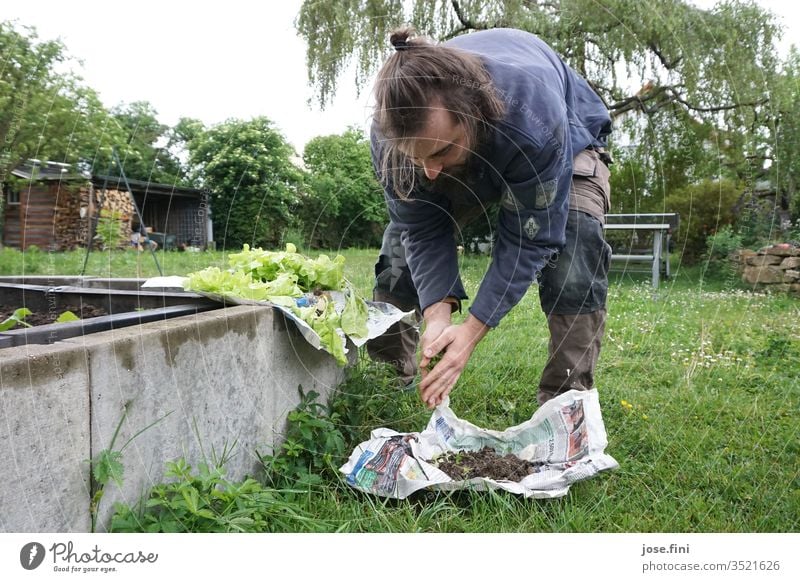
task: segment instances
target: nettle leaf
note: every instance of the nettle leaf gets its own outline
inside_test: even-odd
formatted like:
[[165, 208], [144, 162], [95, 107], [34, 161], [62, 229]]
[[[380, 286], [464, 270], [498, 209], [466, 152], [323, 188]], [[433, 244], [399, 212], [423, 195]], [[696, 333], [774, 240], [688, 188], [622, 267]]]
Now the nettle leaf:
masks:
[[197, 513], [199, 506], [199, 493], [194, 487], [190, 487], [185, 489], [181, 490], [182, 495], [190, 512]]
[[215, 520], [217, 517], [213, 512], [207, 509], [201, 509], [196, 512], [197, 517], [202, 517], [211, 520]]
[[69, 310], [64, 312], [56, 319], [55, 323], [63, 323], [75, 321], [79, 321], [81, 319], [76, 314]]
[[24, 321], [24, 318], [32, 314], [32, 312], [28, 309], [23, 307], [15, 310], [7, 319], [0, 323], [0, 331], [6, 331], [11, 329], [17, 325], [22, 325], [26, 327], [33, 327]]
[[121, 461], [122, 455], [120, 451], [105, 450], [101, 452], [93, 463], [93, 476], [98, 483], [104, 485], [108, 483], [112, 480], [121, 486], [124, 473], [124, 467]]

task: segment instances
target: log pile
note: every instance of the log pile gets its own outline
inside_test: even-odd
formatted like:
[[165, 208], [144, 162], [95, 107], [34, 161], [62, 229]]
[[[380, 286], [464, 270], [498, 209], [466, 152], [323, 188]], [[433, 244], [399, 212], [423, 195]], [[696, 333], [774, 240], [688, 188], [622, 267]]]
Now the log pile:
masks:
[[93, 206], [96, 210], [101, 202], [102, 205], [99, 210], [111, 213], [110, 215], [117, 216], [122, 223], [122, 239], [118, 248], [123, 249], [129, 248], [132, 234], [132, 220], [135, 215], [135, 209], [128, 192], [114, 189], [110, 189], [104, 192], [101, 188], [97, 188], [95, 193], [98, 203]]
[[81, 219], [81, 209], [84, 205], [88, 206], [88, 201], [90, 185], [86, 184], [78, 186], [62, 186], [57, 193], [54, 211], [54, 244], [60, 250], [69, 250], [84, 246], [86, 239], [84, 232], [88, 223], [87, 218]]
[[[117, 215], [122, 223], [122, 241], [119, 248], [127, 248], [132, 235], [131, 224], [135, 211], [128, 192], [108, 189], [105, 193], [99, 188], [95, 188], [90, 184], [84, 184], [79, 187], [68, 188], [62, 187], [58, 194], [54, 219], [54, 242], [58, 249], [63, 250], [85, 247], [90, 236], [89, 232], [93, 220], [99, 217], [100, 210]], [[100, 242], [95, 240], [95, 248], [100, 248]]]

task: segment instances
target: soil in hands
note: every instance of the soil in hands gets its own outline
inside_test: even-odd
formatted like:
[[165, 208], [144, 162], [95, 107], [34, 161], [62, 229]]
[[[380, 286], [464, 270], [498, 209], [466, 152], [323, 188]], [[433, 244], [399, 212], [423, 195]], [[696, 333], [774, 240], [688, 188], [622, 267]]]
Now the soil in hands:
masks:
[[[44, 325], [54, 323], [59, 316], [66, 311], [70, 311], [81, 319], [87, 319], [107, 315], [109, 314], [104, 308], [95, 306], [90, 304], [83, 304], [80, 306], [69, 305], [61, 309], [54, 312], [45, 311], [43, 312], [35, 312], [25, 317], [23, 321], [33, 326]], [[3, 321], [14, 313], [18, 307], [14, 307], [6, 305], [0, 305], [0, 321]], [[25, 327], [19, 324], [11, 329], [20, 329]]]
[[545, 463], [522, 460], [511, 453], [501, 456], [488, 446], [478, 451], [461, 451], [448, 453], [437, 460], [437, 467], [454, 480], [460, 481], [478, 477], [489, 478], [496, 481], [509, 481], [518, 482], [528, 475], [536, 472]]

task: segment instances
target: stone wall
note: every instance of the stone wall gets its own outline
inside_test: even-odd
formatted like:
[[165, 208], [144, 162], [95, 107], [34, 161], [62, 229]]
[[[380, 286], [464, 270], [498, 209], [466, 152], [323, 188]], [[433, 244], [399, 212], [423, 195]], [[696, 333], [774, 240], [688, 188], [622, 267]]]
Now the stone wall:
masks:
[[789, 293], [796, 296], [800, 296], [800, 247], [786, 243], [782, 243], [762, 248], [757, 251], [742, 249], [733, 258], [738, 262], [742, 277], [742, 281], [758, 290], [769, 290]]

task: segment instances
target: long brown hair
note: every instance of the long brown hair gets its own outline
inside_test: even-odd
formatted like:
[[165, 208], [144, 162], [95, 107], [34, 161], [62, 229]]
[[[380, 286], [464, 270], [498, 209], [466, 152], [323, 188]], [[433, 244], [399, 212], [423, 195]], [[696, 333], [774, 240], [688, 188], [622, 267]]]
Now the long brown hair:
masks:
[[379, 173], [382, 182], [401, 198], [407, 198], [415, 186], [416, 169], [399, 147], [416, 138], [427, 122], [431, 104], [435, 103], [448, 111], [464, 129], [467, 136], [466, 148], [475, 149], [494, 123], [502, 118], [505, 110], [503, 101], [497, 94], [491, 79], [480, 58], [474, 54], [454, 48], [435, 44], [425, 37], [416, 36], [413, 28], [408, 27], [392, 31], [390, 42], [396, 50], [384, 64], [378, 75], [374, 90], [376, 105], [374, 120], [383, 139]]

